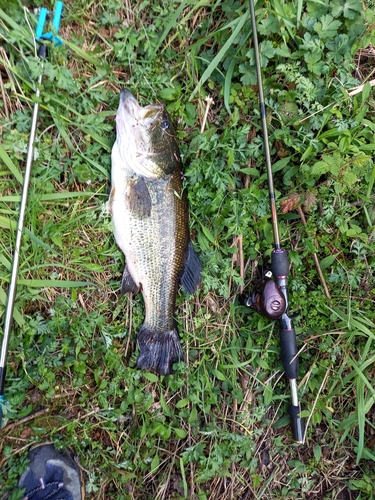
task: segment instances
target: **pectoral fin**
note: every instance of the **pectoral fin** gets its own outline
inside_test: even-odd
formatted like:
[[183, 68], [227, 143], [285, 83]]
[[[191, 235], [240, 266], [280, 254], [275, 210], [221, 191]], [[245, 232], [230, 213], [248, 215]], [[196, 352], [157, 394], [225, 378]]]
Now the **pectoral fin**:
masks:
[[138, 178], [131, 186], [128, 190], [126, 196], [126, 202], [129, 209], [134, 216], [138, 218], [143, 218], [151, 216], [151, 209], [152, 203], [149, 191], [145, 182], [143, 178]]
[[202, 267], [198, 256], [193, 247], [192, 243], [189, 242], [184, 271], [181, 277], [181, 284], [187, 293], [192, 294], [195, 292], [201, 281], [201, 273]]

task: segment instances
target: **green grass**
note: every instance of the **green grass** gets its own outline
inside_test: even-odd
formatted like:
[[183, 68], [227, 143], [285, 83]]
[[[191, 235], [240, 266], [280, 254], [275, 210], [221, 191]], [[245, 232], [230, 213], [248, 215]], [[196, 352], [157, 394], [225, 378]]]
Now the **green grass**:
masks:
[[[307, 221], [305, 226], [297, 207], [279, 215], [282, 245], [291, 252], [290, 297], [300, 350], [300, 396], [308, 425], [305, 445], [293, 444], [288, 422], [289, 386], [282, 373], [277, 325], [241, 306], [241, 290], [250, 295], [259, 263], [267, 266], [273, 246], [248, 4], [234, 1], [120, 2], [113, 0], [93, 3], [67, 1], [60, 34], [65, 45], [51, 49], [44, 69], [35, 153], [20, 264], [14, 327], [9, 348], [4, 429], [0, 441], [0, 499], [15, 486], [29, 444], [52, 439], [59, 448], [73, 446], [85, 473], [88, 499], [205, 499], [286, 498], [319, 499], [374, 498], [374, 361], [375, 241], [374, 178], [375, 98], [371, 85], [352, 97], [349, 89], [373, 78], [375, 22], [371, 3], [363, 10], [360, 2], [267, 1], [256, 5], [277, 205], [295, 198]], [[115, 137], [114, 121], [120, 88], [127, 87], [145, 104], [163, 100], [176, 123], [189, 196], [192, 239], [203, 263], [202, 284], [195, 297], [178, 296], [177, 319], [186, 358], [169, 377], [137, 371], [136, 334], [144, 318], [142, 297], [120, 297], [119, 289], [125, 259], [114, 243], [111, 221], [106, 209], [110, 175], [110, 150]], [[35, 15], [16, 0], [0, 6], [0, 92], [0, 311], [5, 307], [34, 95], [33, 85], [41, 70], [34, 48]], [[313, 255], [317, 257], [331, 299], [327, 300]], [[200, 132], [208, 97], [212, 98], [204, 131]]]

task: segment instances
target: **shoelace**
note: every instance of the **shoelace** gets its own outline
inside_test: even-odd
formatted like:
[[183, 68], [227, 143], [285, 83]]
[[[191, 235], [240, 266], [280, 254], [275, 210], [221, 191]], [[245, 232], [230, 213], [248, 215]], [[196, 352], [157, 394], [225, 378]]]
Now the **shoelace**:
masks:
[[32, 499], [32, 495], [36, 495], [35, 494], [44, 490], [53, 488], [52, 490], [48, 492], [47, 496], [43, 496], [43, 500], [47, 500], [53, 498], [55, 499], [53, 500], [66, 500], [63, 498], [57, 498], [53, 497], [58, 491], [60, 489], [64, 486], [64, 483], [55, 481], [46, 483], [45, 485], [43, 478], [39, 478], [40, 486], [38, 486], [33, 490], [29, 492], [27, 496], [23, 497], [23, 500], [27, 500]]

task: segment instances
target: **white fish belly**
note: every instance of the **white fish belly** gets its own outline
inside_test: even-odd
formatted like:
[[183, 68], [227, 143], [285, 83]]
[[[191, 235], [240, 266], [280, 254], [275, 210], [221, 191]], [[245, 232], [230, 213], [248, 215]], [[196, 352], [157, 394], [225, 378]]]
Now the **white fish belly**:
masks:
[[122, 182], [117, 182], [117, 175], [112, 172], [113, 188], [111, 193], [110, 206], [116, 242], [125, 255], [127, 268], [136, 284], [141, 287], [146, 309], [145, 324], [161, 330], [173, 328], [173, 320], [171, 308], [171, 293], [174, 301], [177, 284], [178, 272], [182, 265], [182, 258], [186, 251], [187, 241], [175, 237], [178, 231], [177, 225], [175, 204], [177, 200], [176, 195], [170, 188], [168, 180], [158, 180], [158, 189], [149, 189], [151, 200], [151, 211], [149, 216], [140, 217], [130, 211], [127, 205], [128, 191], [134, 184], [134, 175], [130, 178], [125, 176], [122, 171]]

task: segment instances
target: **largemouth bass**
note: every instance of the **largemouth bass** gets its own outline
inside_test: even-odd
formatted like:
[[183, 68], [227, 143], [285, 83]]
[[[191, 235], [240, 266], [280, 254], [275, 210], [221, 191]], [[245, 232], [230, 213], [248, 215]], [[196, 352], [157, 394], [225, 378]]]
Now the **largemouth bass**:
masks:
[[109, 208], [114, 226], [115, 241], [125, 255], [126, 261], [121, 288], [123, 294], [129, 292], [135, 293], [142, 292], [145, 304], [145, 319], [137, 337], [140, 352], [137, 362], [138, 368], [162, 374], [171, 374], [174, 362], [184, 359], [174, 316], [177, 291], [179, 282], [189, 294], [193, 294], [200, 282], [201, 265], [190, 241], [187, 194], [183, 187], [182, 166], [174, 128], [167, 112], [163, 105], [155, 104], [142, 107], [128, 90], [121, 90], [120, 102], [116, 117], [116, 139], [112, 151], [111, 191], [109, 202]]

